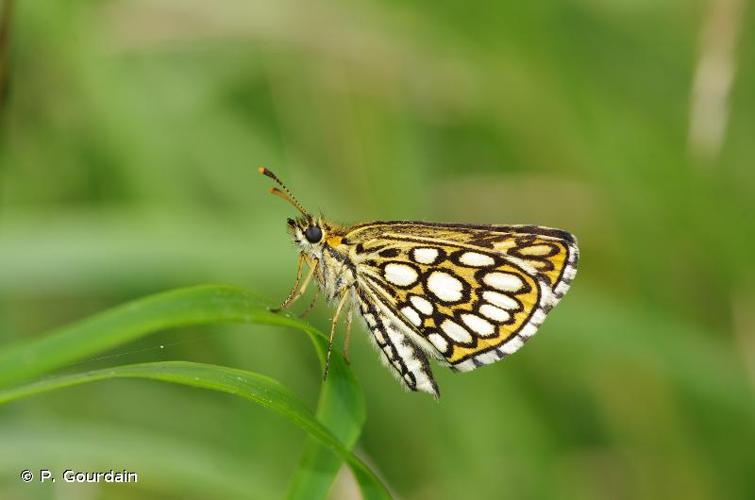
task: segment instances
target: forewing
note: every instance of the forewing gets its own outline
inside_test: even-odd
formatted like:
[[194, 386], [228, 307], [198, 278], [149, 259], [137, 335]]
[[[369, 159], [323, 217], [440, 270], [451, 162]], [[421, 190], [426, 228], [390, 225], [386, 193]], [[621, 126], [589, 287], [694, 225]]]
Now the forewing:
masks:
[[383, 307], [402, 319], [413, 342], [459, 371], [467, 371], [496, 361], [516, 351], [535, 333], [547, 314], [566, 292], [575, 273], [578, 253], [574, 237], [562, 231], [528, 226], [491, 226], [486, 230], [479, 226], [459, 226], [412, 223], [384, 223], [355, 228], [347, 237], [360, 243], [356, 245], [357, 278], [361, 286], [370, 291]]
[[349, 233], [349, 239], [363, 241], [367, 248], [380, 248], [383, 243], [404, 242], [411, 244], [431, 243], [436, 244], [448, 243], [473, 250], [477, 249], [502, 255], [519, 264], [528, 272], [542, 278], [560, 299], [566, 292], [575, 275], [579, 256], [576, 238], [569, 232], [553, 228], [531, 225], [477, 225], [399, 221], [393, 222], [376, 222], [352, 227]]

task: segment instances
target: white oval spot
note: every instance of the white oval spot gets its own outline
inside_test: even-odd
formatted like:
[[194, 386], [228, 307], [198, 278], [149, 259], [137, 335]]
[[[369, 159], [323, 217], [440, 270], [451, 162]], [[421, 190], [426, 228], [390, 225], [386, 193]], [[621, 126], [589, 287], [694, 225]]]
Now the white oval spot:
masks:
[[489, 304], [484, 304], [479, 309], [481, 314], [486, 317], [495, 321], [500, 322], [508, 321], [510, 318], [510, 314], [504, 310]]
[[490, 266], [494, 265], [495, 261], [492, 257], [480, 253], [474, 252], [466, 252], [458, 259], [462, 264], [473, 267], [483, 267]]
[[403, 264], [389, 263], [384, 270], [385, 277], [389, 282], [398, 286], [408, 286], [414, 283], [418, 278], [417, 272], [410, 266]]
[[524, 287], [524, 283], [520, 277], [514, 274], [502, 272], [491, 272], [484, 276], [483, 281], [488, 285], [502, 291], [514, 292], [518, 291]]
[[438, 258], [439, 252], [436, 248], [417, 248], [413, 250], [413, 257], [416, 262], [424, 264], [433, 264], [436, 260]]
[[463, 286], [460, 280], [445, 272], [435, 271], [430, 276], [427, 281], [427, 286], [430, 292], [431, 292], [441, 300], [449, 302], [458, 301], [462, 299], [462, 292]]
[[433, 305], [429, 301], [422, 297], [414, 295], [410, 297], [410, 301], [414, 307], [420, 311], [423, 314], [427, 316], [431, 315], [433, 312]]
[[436, 333], [433, 333], [428, 336], [428, 338], [432, 345], [442, 353], [446, 352], [448, 348], [448, 343], [445, 338], [440, 335]]
[[482, 295], [483, 299], [488, 302], [494, 305], [504, 309], [511, 310], [518, 310], [520, 307], [519, 303], [513, 298], [507, 295], [492, 291], [484, 291]]
[[451, 320], [445, 319], [441, 325], [441, 328], [445, 334], [449, 336], [453, 340], [460, 343], [471, 343], [473, 339], [470, 333], [466, 329]]
[[418, 313], [412, 306], [407, 306], [401, 309], [402, 314], [413, 324], [416, 326], [421, 326], [422, 321]]
[[491, 323], [484, 319], [476, 315], [472, 314], [463, 314], [461, 317], [462, 321], [472, 330], [481, 336], [488, 336], [492, 335], [495, 331], [495, 327]]

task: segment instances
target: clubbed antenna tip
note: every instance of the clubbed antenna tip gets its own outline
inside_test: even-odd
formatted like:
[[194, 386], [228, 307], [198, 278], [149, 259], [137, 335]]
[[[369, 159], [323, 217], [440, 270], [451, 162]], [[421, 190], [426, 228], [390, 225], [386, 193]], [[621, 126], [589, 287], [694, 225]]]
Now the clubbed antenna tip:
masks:
[[281, 180], [270, 170], [264, 167], [259, 167], [257, 172], [274, 180], [283, 190], [282, 191], [275, 187], [272, 187], [269, 192], [289, 202], [290, 203], [305, 216], [309, 218], [310, 216], [299, 202]]

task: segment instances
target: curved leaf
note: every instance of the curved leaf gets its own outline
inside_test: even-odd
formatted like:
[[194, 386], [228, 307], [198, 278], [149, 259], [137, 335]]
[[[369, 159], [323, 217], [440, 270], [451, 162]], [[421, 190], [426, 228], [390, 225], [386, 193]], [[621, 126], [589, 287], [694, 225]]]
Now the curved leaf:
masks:
[[349, 464], [363, 489], [364, 498], [387, 498], [388, 494], [379, 480], [365, 464], [351, 453], [330, 431], [321, 424], [304, 404], [285, 387], [273, 379], [248, 371], [206, 364], [177, 361], [135, 364], [52, 378], [0, 392], [0, 404], [54, 390], [90, 382], [116, 378], [144, 378], [198, 387], [228, 393], [248, 399], [279, 414], [304, 430], [313, 438], [336, 453]]
[[53, 331], [49, 334], [32, 340], [26, 340], [0, 350], [0, 387], [44, 373], [134, 340], [152, 332], [174, 327], [221, 322], [239, 322], [273, 324], [293, 327], [304, 331], [313, 338], [321, 334], [307, 324], [269, 312], [261, 299], [239, 288], [221, 285], [207, 285], [180, 289], [157, 294], [130, 302]]
[[[305, 332], [313, 343], [322, 366], [327, 348], [327, 339], [323, 334], [305, 322], [283, 315], [271, 313], [261, 299], [240, 288], [223, 285], [205, 285], [174, 290], [136, 300], [59, 329], [48, 335], [29, 341], [20, 342], [0, 350], [0, 387], [63, 367], [71, 363], [134, 340], [158, 330], [183, 326], [225, 322], [239, 322], [287, 326]], [[365, 419], [365, 407], [362, 392], [351, 371], [338, 354], [332, 356], [329, 380], [322, 385], [316, 416], [349, 450], [358, 438]], [[288, 494], [313, 498], [325, 497], [342, 462], [340, 457], [311, 439]]]

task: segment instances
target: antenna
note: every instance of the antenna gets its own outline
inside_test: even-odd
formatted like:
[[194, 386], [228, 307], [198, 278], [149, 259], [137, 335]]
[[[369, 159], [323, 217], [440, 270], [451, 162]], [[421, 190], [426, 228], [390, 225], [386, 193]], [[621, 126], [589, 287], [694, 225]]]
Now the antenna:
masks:
[[289, 202], [305, 216], [310, 219], [310, 216], [291, 192], [279, 178], [270, 170], [264, 167], [259, 167], [259, 173], [272, 179], [284, 190], [282, 191], [275, 187], [270, 188], [269, 192]]

